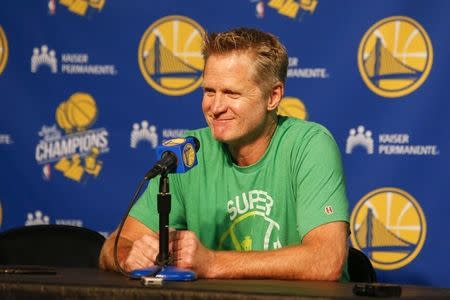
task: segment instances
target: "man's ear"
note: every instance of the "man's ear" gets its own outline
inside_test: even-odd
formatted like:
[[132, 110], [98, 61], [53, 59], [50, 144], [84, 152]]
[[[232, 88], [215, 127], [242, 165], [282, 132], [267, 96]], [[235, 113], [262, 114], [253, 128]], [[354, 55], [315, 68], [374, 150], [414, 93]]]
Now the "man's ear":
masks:
[[267, 104], [267, 110], [270, 111], [276, 110], [281, 101], [282, 98], [284, 94], [284, 86], [281, 82], [277, 82], [272, 89], [271, 93], [269, 96]]

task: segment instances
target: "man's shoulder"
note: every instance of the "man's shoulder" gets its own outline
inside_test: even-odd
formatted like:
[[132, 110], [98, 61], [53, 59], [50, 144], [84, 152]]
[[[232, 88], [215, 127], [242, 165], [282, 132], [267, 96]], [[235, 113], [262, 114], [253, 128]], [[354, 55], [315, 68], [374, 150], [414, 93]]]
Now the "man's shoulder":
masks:
[[280, 117], [279, 122], [279, 128], [283, 135], [286, 134], [290, 137], [295, 136], [297, 141], [301, 140], [305, 141], [318, 135], [325, 135], [331, 138], [333, 138], [329, 130], [324, 126], [318, 123], [301, 119], [289, 117]]

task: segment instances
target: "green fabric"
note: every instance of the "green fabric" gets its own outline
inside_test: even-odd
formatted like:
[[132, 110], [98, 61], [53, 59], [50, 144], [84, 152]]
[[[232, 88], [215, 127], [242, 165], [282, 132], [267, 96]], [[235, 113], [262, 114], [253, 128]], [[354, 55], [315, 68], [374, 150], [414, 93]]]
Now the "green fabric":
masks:
[[[198, 138], [201, 146], [197, 156], [199, 164], [187, 173], [170, 175], [170, 186], [172, 197], [172, 209], [170, 215], [170, 226], [179, 229], [188, 229], [196, 233], [202, 243], [210, 249], [235, 250], [269, 250], [300, 243], [304, 236], [317, 226], [334, 221], [348, 221], [348, 204], [339, 150], [330, 133], [322, 125], [291, 118], [280, 117], [277, 128], [268, 149], [262, 158], [252, 166], [240, 167], [233, 163], [225, 145], [214, 140], [208, 127], [187, 133]], [[155, 178], [149, 185], [147, 189], [132, 209], [130, 215], [139, 220], [153, 230], [158, 232], [158, 215], [156, 205], [159, 178]], [[344, 282], [348, 277], [345, 270], [343, 276]]]

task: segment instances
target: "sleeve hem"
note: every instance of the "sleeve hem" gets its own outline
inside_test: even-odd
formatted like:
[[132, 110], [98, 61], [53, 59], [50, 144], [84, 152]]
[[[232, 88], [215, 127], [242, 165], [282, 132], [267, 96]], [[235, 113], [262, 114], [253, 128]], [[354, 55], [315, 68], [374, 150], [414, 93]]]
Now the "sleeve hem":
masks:
[[348, 224], [349, 224], [348, 218], [341, 216], [342, 217], [337, 216], [336, 218], [330, 219], [325, 220], [327, 221], [322, 222], [318, 222], [314, 223], [307, 227], [299, 228], [300, 242], [301, 243], [302, 242], [304, 237], [311, 231], [316, 228], [322, 225], [323, 225], [335, 222], [344, 222]]

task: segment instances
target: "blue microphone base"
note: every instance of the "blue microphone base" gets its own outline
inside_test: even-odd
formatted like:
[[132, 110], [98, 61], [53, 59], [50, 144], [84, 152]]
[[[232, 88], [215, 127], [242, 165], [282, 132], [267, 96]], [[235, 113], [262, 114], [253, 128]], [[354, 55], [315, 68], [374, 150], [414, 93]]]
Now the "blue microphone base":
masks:
[[140, 278], [146, 276], [154, 277], [163, 279], [163, 281], [193, 281], [197, 279], [196, 273], [190, 270], [179, 268], [171, 266], [166, 266], [162, 267], [158, 266], [152, 266], [154, 267], [133, 270], [130, 274], [133, 278]]

